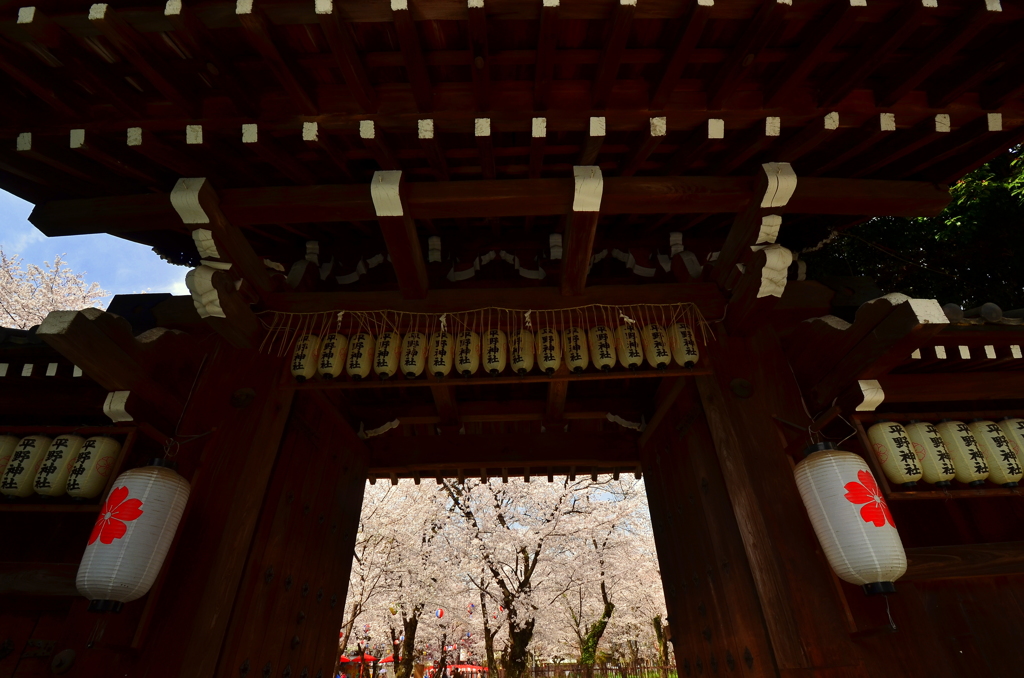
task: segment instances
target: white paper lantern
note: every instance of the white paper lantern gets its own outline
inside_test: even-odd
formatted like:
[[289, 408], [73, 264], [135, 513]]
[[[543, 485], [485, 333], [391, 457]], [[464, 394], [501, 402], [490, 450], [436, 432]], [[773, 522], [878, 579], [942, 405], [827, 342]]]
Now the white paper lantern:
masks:
[[590, 329], [588, 333], [590, 353], [595, 366], [603, 371], [609, 371], [616, 365], [616, 357], [614, 345], [615, 341], [613, 332], [607, 326], [599, 325]]
[[922, 470], [922, 477], [925, 482], [940, 487], [949, 487], [956, 473], [952, 459], [943, 442], [934, 424], [926, 422], [914, 422], [905, 427], [909, 438]]
[[511, 368], [519, 375], [523, 376], [527, 374], [533, 369], [535, 362], [535, 338], [533, 332], [528, 329], [521, 329], [511, 333], [509, 337], [509, 347]]
[[797, 486], [817, 537], [832, 568], [841, 579], [850, 583], [861, 585], [867, 594], [890, 593], [895, 590], [893, 582], [905, 573], [907, 565], [906, 555], [889, 509], [874, 477], [864, 459], [855, 454], [837, 450], [829, 443], [820, 443], [809, 448], [810, 455], [796, 465], [795, 472]]
[[348, 339], [344, 334], [336, 333], [331, 333], [325, 336], [320, 348], [320, 355], [318, 372], [322, 378], [333, 379], [339, 377], [344, 369], [348, 353]]
[[561, 343], [559, 333], [554, 329], [547, 327], [541, 329], [537, 334], [535, 346], [536, 350], [537, 364], [540, 370], [549, 376], [554, 374], [561, 365]]
[[81, 594], [92, 601], [90, 608], [99, 611], [119, 609], [121, 604], [141, 598], [149, 590], [159, 573], [178, 526], [189, 495], [189, 483], [164, 462], [158, 460], [152, 465], [128, 471], [116, 479], [94, 526], [76, 577], [76, 587]]
[[635, 370], [639, 368], [643, 360], [642, 342], [639, 331], [633, 323], [624, 323], [616, 329], [616, 339], [618, 358], [619, 363], [631, 370]]
[[7, 435], [0, 435], [0, 480], [3, 476], [19, 441], [18, 437]]
[[85, 438], [81, 436], [66, 434], [55, 437], [48, 449], [34, 481], [33, 487], [36, 493], [43, 496], [60, 496], [65, 494], [67, 481], [76, 459], [85, 442]]
[[365, 379], [369, 374], [372, 368], [374, 360], [375, 344], [374, 336], [367, 332], [359, 332], [350, 337], [346, 365], [346, 374], [355, 381]]
[[291, 373], [300, 384], [315, 375], [319, 361], [319, 337], [314, 334], [308, 334], [300, 337], [296, 342], [291, 363]]
[[469, 377], [476, 373], [479, 368], [481, 353], [481, 345], [479, 333], [465, 330], [456, 334], [455, 351], [455, 368], [458, 374], [464, 377]]
[[38, 435], [31, 435], [20, 439], [16, 445], [9, 462], [0, 481], [0, 492], [11, 497], [26, 497], [31, 495], [33, 491], [33, 483], [47, 451], [52, 441], [49, 437]]
[[670, 351], [676, 364], [682, 367], [693, 367], [699, 359], [699, 353], [692, 329], [686, 323], [678, 322], [669, 325], [666, 329]]
[[589, 363], [589, 354], [588, 339], [586, 333], [583, 329], [576, 327], [571, 327], [563, 332], [563, 348], [566, 364], [570, 372], [578, 374], [583, 372], [587, 367]]
[[669, 350], [667, 338], [664, 330], [658, 324], [648, 324], [641, 330], [641, 335], [648, 364], [657, 369], [667, 369], [672, 358], [671, 354]]
[[[999, 425], [1006, 435], [1012, 448], [1019, 458], [1024, 454], [1024, 419], [1020, 418], [1005, 418], [999, 422]], [[2, 447], [0, 447], [0, 473], [2, 473]]]
[[436, 378], [442, 378], [449, 375], [454, 362], [454, 349], [455, 343], [451, 334], [447, 332], [436, 332], [431, 336], [430, 343], [430, 370]]
[[416, 378], [422, 374], [426, 364], [426, 356], [428, 348], [428, 339], [424, 333], [417, 331], [409, 331], [402, 340], [400, 367], [403, 374], [409, 379]]
[[503, 372], [507, 364], [508, 348], [508, 341], [505, 332], [499, 329], [490, 329], [485, 334], [484, 340], [483, 365], [484, 371], [491, 376], [498, 376]]
[[922, 477], [922, 471], [906, 430], [897, 422], [886, 421], [877, 423], [869, 428], [867, 432], [874, 452], [880, 462], [884, 473], [891, 483], [902, 486], [907, 489], [913, 488]]
[[386, 331], [379, 334], [376, 341], [374, 364], [374, 372], [382, 379], [388, 379], [397, 373], [399, 366], [401, 351], [401, 336], [395, 331]]
[[949, 420], [939, 423], [936, 427], [946, 448], [950, 455], [956, 472], [955, 479], [972, 487], [981, 487], [989, 476], [990, 471], [983, 455], [977, 445], [976, 441], [967, 424], [962, 422]]
[[977, 420], [967, 425], [975, 437], [979, 448], [984, 456], [990, 472], [988, 480], [1003, 487], [1017, 487], [1024, 474], [1017, 456], [1012, 447], [1009, 439], [999, 425], [990, 420]]
[[93, 498], [98, 496], [105, 488], [107, 480], [111, 474], [121, 445], [117, 440], [104, 436], [97, 436], [87, 439], [79, 452], [68, 478], [66, 488], [69, 496], [80, 498]]

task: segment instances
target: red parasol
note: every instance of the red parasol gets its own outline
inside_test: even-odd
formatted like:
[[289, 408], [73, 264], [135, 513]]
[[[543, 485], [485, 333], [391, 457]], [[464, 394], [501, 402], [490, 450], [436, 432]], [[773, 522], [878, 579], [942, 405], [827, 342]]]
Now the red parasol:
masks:
[[393, 663], [394, 661], [394, 656], [392, 655], [388, 655], [388, 656], [381, 659], [379, 663]]
[[343, 655], [339, 657], [338, 662], [341, 663], [349, 663], [351, 659], [349, 659]]
[[371, 655], [367, 654], [362, 654], [364, 655], [354, 657], [349, 660], [354, 663], [367, 662], [372, 662], [377, 661], [377, 658]]

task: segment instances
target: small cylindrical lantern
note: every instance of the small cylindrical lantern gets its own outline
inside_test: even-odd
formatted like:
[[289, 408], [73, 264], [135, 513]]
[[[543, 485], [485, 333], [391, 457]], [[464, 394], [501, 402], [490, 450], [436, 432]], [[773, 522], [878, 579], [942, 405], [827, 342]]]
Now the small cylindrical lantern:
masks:
[[867, 594], [890, 593], [895, 591], [894, 581], [905, 573], [907, 566], [906, 554], [889, 509], [876, 481], [864, 459], [855, 454], [838, 450], [830, 443], [819, 443], [808, 448], [806, 457], [795, 466], [796, 483], [815, 532], [832, 569], [844, 581], [862, 586]]
[[76, 587], [81, 594], [91, 600], [90, 609], [96, 611], [118, 611], [122, 604], [138, 599], [147, 593], [159, 573], [178, 526], [189, 495], [189, 483], [173, 470], [173, 463], [156, 460], [152, 465], [128, 471], [117, 478], [93, 528], [76, 577]]
[[589, 363], [589, 354], [588, 339], [585, 330], [577, 327], [572, 327], [567, 329], [563, 333], [563, 345], [565, 361], [570, 372], [577, 374], [582, 373], [587, 367]]
[[[1024, 419], [1020, 418], [1005, 418], [998, 423], [1006, 436], [1012, 448], [1019, 459], [1024, 453]], [[2, 471], [2, 448], [0, 448], [0, 474]]]
[[681, 367], [693, 367], [699, 359], [699, 353], [692, 329], [686, 323], [676, 322], [669, 325], [666, 329], [669, 346], [674, 362]]
[[1, 480], [19, 441], [19, 437], [8, 435], [0, 435], [0, 478]]
[[463, 330], [456, 335], [455, 350], [455, 368], [458, 374], [464, 377], [469, 377], [476, 373], [479, 368], [481, 353], [481, 345], [479, 333], [469, 330]]
[[348, 339], [344, 334], [336, 333], [331, 333], [325, 336], [320, 348], [320, 354], [318, 372], [321, 377], [328, 379], [333, 379], [340, 376], [344, 368], [348, 353]]
[[957, 481], [973, 487], [981, 487], [990, 474], [989, 468], [982, 453], [978, 447], [977, 443], [967, 424], [962, 422], [949, 420], [935, 425], [951, 458], [956, 473], [955, 477]]
[[451, 371], [454, 361], [454, 347], [455, 343], [451, 334], [443, 331], [438, 331], [431, 335], [429, 353], [429, 368], [434, 377], [440, 378], [446, 377]]
[[922, 477], [925, 482], [940, 487], [949, 487], [956, 473], [952, 459], [943, 442], [934, 424], [926, 422], [912, 422], [905, 427], [913, 449], [917, 457], [922, 470]]
[[319, 363], [319, 349], [320, 341], [318, 336], [314, 334], [300, 336], [296, 342], [291, 363], [291, 373], [300, 384], [315, 375]]
[[382, 379], [387, 379], [395, 375], [399, 367], [401, 351], [401, 337], [396, 331], [384, 331], [377, 336], [374, 363], [374, 372]]
[[504, 331], [495, 328], [488, 330], [485, 334], [484, 340], [485, 344], [484, 348], [483, 363], [484, 371], [491, 376], [498, 376], [505, 368], [507, 364], [508, 348], [508, 342], [507, 337]]
[[0, 493], [12, 497], [26, 497], [32, 495], [35, 478], [52, 441], [49, 437], [38, 435], [30, 435], [20, 439], [17, 443], [2, 477], [0, 481]]
[[634, 323], [623, 323], [616, 329], [616, 339], [618, 359], [621, 364], [631, 370], [635, 370], [639, 368], [643, 360], [642, 339]]
[[346, 374], [355, 381], [365, 379], [369, 374], [374, 363], [375, 343], [374, 337], [369, 332], [359, 332], [350, 337], [346, 365]]
[[85, 437], [68, 434], [63, 434], [53, 439], [40, 466], [35, 478], [33, 487], [36, 493], [43, 496], [61, 496], [65, 494], [67, 481], [76, 459], [85, 442]]
[[669, 349], [666, 334], [659, 324], [647, 324], [642, 330], [641, 335], [645, 354], [649, 365], [657, 369], [667, 369], [672, 358]]
[[406, 378], [411, 379], [418, 377], [422, 374], [426, 364], [426, 356], [428, 348], [428, 339], [424, 333], [417, 331], [409, 331], [402, 340], [400, 368]]
[[524, 329], [513, 331], [509, 337], [509, 347], [511, 368], [519, 375], [523, 376], [527, 374], [533, 369], [535, 362], [535, 338], [532, 330]]
[[536, 350], [537, 364], [540, 370], [549, 376], [554, 374], [561, 365], [561, 344], [559, 333], [551, 327], [544, 327], [537, 334], [535, 346]]
[[602, 371], [609, 371], [616, 365], [616, 357], [614, 345], [614, 334], [609, 328], [603, 325], [599, 325], [590, 329], [588, 333], [589, 337], [589, 344], [590, 352], [594, 365]]
[[95, 436], [86, 440], [81, 449], [69, 474], [66, 487], [69, 496], [80, 498], [94, 498], [102, 492], [111, 473], [121, 446], [117, 440], [104, 436]]
[[990, 420], [977, 420], [967, 425], [972, 432], [990, 470], [989, 481], [1004, 487], [1017, 487], [1024, 474], [1017, 456], [1012, 447], [1009, 439], [999, 425]]
[[884, 473], [891, 483], [902, 486], [907, 489], [913, 488], [922, 477], [922, 472], [907, 433], [903, 426], [897, 422], [885, 421], [871, 426], [867, 431], [873, 450], [881, 464]]

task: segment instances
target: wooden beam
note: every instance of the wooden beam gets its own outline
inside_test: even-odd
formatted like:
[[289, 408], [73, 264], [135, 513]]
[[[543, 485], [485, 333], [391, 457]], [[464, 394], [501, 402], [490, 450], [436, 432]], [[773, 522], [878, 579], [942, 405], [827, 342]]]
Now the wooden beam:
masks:
[[371, 186], [371, 194], [377, 217], [395, 272], [402, 295], [408, 299], [421, 299], [427, 296], [428, 278], [421, 245], [417, 233], [415, 221], [405, 210], [401, 193], [401, 171], [379, 171], [374, 174]]
[[735, 282], [737, 264], [741, 264], [751, 256], [750, 247], [757, 244], [767, 215], [779, 208], [762, 207], [764, 201], [767, 197], [771, 182], [770, 176], [779, 174], [768, 166], [763, 166], [761, 171], [754, 179], [754, 194], [745, 207], [735, 218], [713, 268], [713, 273], [716, 281], [727, 288], [731, 288]]
[[454, 389], [448, 385], [437, 384], [430, 387], [439, 422], [443, 426], [456, 426], [460, 421], [460, 413]]
[[[544, 422], [547, 416], [547, 399], [536, 400], [466, 401], [456, 403], [458, 421], [462, 423], [536, 422]], [[369, 428], [379, 423], [398, 419], [402, 426], [446, 424], [438, 412], [438, 397], [431, 405], [386, 406], [360, 406], [352, 403], [348, 408], [349, 415], [367, 422]], [[564, 421], [593, 421], [606, 420], [609, 412], [638, 422], [643, 414], [641, 410], [642, 403], [632, 398], [575, 398], [566, 401], [563, 416]], [[441, 383], [430, 388], [435, 392], [437, 387], [447, 389], [454, 395], [455, 388]]]
[[792, 253], [787, 249], [774, 243], [745, 258], [744, 269], [732, 292], [723, 323], [730, 333], [737, 336], [749, 334], [761, 326], [771, 324], [772, 314], [782, 295], [786, 286], [787, 271], [793, 260]]
[[1004, 372], [970, 372], [880, 375], [876, 377], [884, 394], [884, 403], [933, 402], [1009, 400], [1018, 401], [1024, 399], [1024, 374], [1016, 371]]
[[369, 439], [366, 444], [370, 451], [369, 473], [379, 475], [396, 474], [403, 477], [419, 472], [425, 475], [430, 471], [451, 472], [461, 468], [472, 469], [474, 473], [485, 467], [495, 476], [501, 476], [501, 468], [514, 469], [549, 467], [635, 467], [639, 462], [635, 433], [569, 433], [547, 432], [535, 434], [506, 434], [499, 437], [484, 435], [401, 436], [389, 435]]
[[622, 163], [619, 175], [624, 177], [633, 176], [641, 166], [666, 137], [667, 133], [667, 123], [665, 117], [652, 117], [649, 122], [649, 129], [635, 151]]
[[650, 96], [649, 109], [653, 111], [660, 111], [664, 109], [685, 67], [689, 63], [711, 15], [712, 6], [695, 3], [689, 3], [689, 10], [684, 20], [683, 27], [675, 40], [672, 53], [665, 62], [665, 66]]
[[556, 379], [550, 382], [548, 387], [545, 416], [545, 422], [548, 427], [557, 427], [563, 423], [564, 419], [569, 382], [564, 379]]
[[70, 96], [64, 88], [55, 87], [51, 79], [47, 78], [42, 67], [30, 61], [21, 55], [16, 53], [0, 41], [0, 69], [15, 81], [51, 108], [58, 114], [68, 118], [77, 119], [84, 108], [84, 104], [76, 97]]
[[164, 188], [169, 184], [166, 177], [160, 177], [128, 161], [122, 153], [108, 145], [97, 135], [88, 134], [86, 129], [73, 129], [70, 133], [70, 148], [76, 152], [102, 165], [112, 171], [122, 176], [140, 183], [144, 186], [157, 190]]
[[529, 150], [529, 158], [528, 175], [530, 179], [539, 179], [543, 169], [545, 150], [547, 131], [547, 122], [545, 117], [533, 117], [531, 125], [531, 140]]
[[813, 119], [801, 130], [790, 138], [773, 153], [773, 158], [781, 162], [793, 163], [825, 142], [834, 138], [838, 133], [840, 112], [831, 112], [823, 118]]
[[89, 20], [113, 45], [166, 99], [190, 116], [195, 116], [200, 112], [196, 99], [165, 75], [167, 68], [158, 55], [150, 49], [141, 35], [108, 4], [98, 3], [91, 6], [89, 13]]
[[561, 270], [561, 291], [564, 296], [577, 296], [583, 293], [593, 256], [593, 249], [600, 213], [604, 182], [600, 168], [596, 166], [576, 166], [574, 170], [575, 191], [572, 209], [567, 219]]
[[345, 152], [340, 143], [329, 135], [325, 130], [321, 131], [317, 122], [308, 122], [303, 122], [303, 140], [307, 146], [322, 150], [339, 169], [350, 179], [355, 178], [348, 164]]
[[470, 66], [473, 83], [474, 98], [476, 105], [476, 110], [481, 112], [490, 110], [490, 67], [487, 31], [487, 21], [485, 9], [482, 2], [476, 6], [472, 4], [468, 7], [469, 21], [469, 36], [471, 61]]
[[262, 11], [254, 5], [253, 0], [242, 0], [236, 4], [236, 16], [248, 41], [260, 54], [275, 77], [301, 113], [307, 115], [315, 115], [320, 112], [314, 98], [300, 82], [293, 68], [277, 48], [279, 43], [272, 35], [269, 23]]
[[754, 17], [746, 26], [738, 44], [729, 51], [729, 56], [707, 83], [708, 101], [708, 109], [714, 111], [720, 110], [726, 97], [734, 92], [735, 87], [754, 62], [771, 37], [778, 31], [787, 5], [775, 2], [767, 2], [761, 4]]
[[477, 118], [474, 122], [474, 134], [478, 151], [479, 152], [482, 174], [485, 180], [492, 180], [496, 178], [496, 169], [491, 129], [490, 118]]
[[428, 161], [435, 174], [436, 179], [440, 181], [448, 181], [450, 177], [448, 167], [441, 144], [435, 133], [433, 119], [420, 119], [418, 123], [418, 136], [420, 144], [424, 151]]
[[2, 562], [0, 566], [0, 596], [18, 595], [23, 596], [52, 596], [75, 597], [79, 596], [75, 582], [79, 564], [73, 563]]
[[[476, 217], [559, 216], [571, 211], [574, 182], [567, 178], [406, 183], [403, 201], [413, 219], [431, 219]], [[605, 214], [676, 214], [735, 213], [745, 209], [755, 194], [752, 178], [739, 177], [662, 176], [656, 177], [605, 177], [601, 211]], [[849, 215], [933, 216], [940, 214], [950, 200], [947, 187], [927, 182], [801, 177], [787, 208], [794, 213]], [[304, 187], [266, 187], [222, 190], [221, 208], [228, 219], [237, 224], [281, 224], [373, 220], [376, 212], [364, 186], [342, 184]], [[160, 195], [142, 195], [44, 203], [36, 207], [29, 220], [49, 237], [101, 232], [116, 233], [172, 228], [181, 222]]]
[[637, 0], [620, 0], [613, 10], [609, 19], [610, 30], [605, 39], [601, 57], [591, 89], [591, 109], [598, 110], [605, 108], [613, 88], [631, 30], [633, 17], [637, 7]]
[[906, 552], [908, 563], [907, 571], [899, 581], [930, 581], [982, 577], [1005, 576], [1024, 574], [1024, 542], [1012, 542], [907, 548]]
[[364, 120], [359, 123], [359, 133], [365, 148], [370, 152], [371, 156], [375, 159], [381, 170], [400, 170], [401, 166], [382, 132], [372, 120]]
[[587, 141], [584, 146], [580, 156], [579, 165], [596, 165], [598, 156], [605, 139], [606, 131], [606, 118], [602, 116], [598, 117], [591, 117], [589, 120], [589, 132]]
[[543, 0], [540, 18], [540, 27], [537, 46], [533, 96], [534, 110], [543, 111], [547, 110], [552, 82], [554, 77], [555, 57], [557, 41], [557, 31], [560, 12], [560, 0]]
[[363, 111], [372, 113], [377, 111], [378, 97], [363, 64], [349, 27], [349, 22], [343, 19], [332, 1], [325, 3], [321, 2], [316, 4], [317, 20], [326, 38], [337, 68], [341, 72], [350, 93]]
[[67, 148], [58, 148], [52, 139], [45, 146], [30, 133], [22, 133], [17, 137], [16, 146], [18, 155], [48, 166], [68, 179], [72, 179], [109, 191], [118, 181], [105, 172], [97, 172], [95, 166], [89, 167], [87, 162], [71, 154]]
[[281, 150], [267, 130], [260, 134], [257, 123], [242, 124], [242, 140], [243, 146], [253, 150], [256, 155], [288, 179], [299, 185], [312, 185], [316, 183], [316, 175], [291, 155]]
[[638, 442], [638, 447], [642, 450], [652, 438], [662, 422], [672, 409], [677, 399], [688, 383], [693, 384], [684, 377], [671, 377], [663, 379], [656, 397], [656, 408], [651, 418], [648, 422]]
[[407, 0], [393, 0], [391, 4], [393, 12], [393, 19], [405, 67], [418, 112], [427, 112], [433, 110], [433, 95], [432, 86], [421, 45], [416, 24], [412, 19]]

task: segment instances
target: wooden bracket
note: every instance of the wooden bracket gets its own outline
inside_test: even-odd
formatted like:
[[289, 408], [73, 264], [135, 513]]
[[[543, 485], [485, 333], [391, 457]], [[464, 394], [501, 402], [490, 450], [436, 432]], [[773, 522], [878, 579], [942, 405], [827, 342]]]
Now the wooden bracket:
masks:
[[426, 298], [428, 287], [428, 277], [422, 251], [413, 218], [406, 213], [401, 194], [402, 171], [377, 171], [374, 175], [371, 185], [371, 196], [376, 214], [380, 225], [403, 297], [410, 299]]

